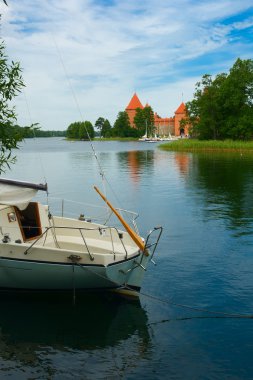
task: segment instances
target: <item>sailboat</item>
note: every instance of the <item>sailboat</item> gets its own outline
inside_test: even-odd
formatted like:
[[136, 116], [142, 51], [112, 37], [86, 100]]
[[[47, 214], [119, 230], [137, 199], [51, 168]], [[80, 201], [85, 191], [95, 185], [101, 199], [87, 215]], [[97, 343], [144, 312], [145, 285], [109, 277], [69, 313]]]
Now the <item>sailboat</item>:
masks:
[[48, 192], [48, 185], [0, 178], [0, 289], [34, 291], [58, 291], [103, 289], [124, 289], [130, 291], [139, 290], [148, 264], [153, 259], [162, 231], [162, 227], [153, 228], [144, 240], [134, 228], [130, 226], [96, 186], [95, 189], [111, 211], [119, 220], [123, 228], [119, 229], [115, 226], [103, 224], [98, 224], [84, 218], [70, 218], [52, 215], [47, 204], [38, 203], [34, 198], [39, 191]]
[[145, 129], [145, 133], [140, 139], [139, 137], [139, 141], [148, 141], [148, 137], [147, 124], [147, 120], [145, 120], [146, 130]]
[[150, 135], [152, 136], [148, 137], [147, 123], [147, 119], [146, 122], [146, 130], [144, 135], [140, 138], [139, 137], [139, 141], [149, 142], [150, 143], [157, 142], [161, 141], [161, 137], [160, 139], [156, 134], [154, 136]]

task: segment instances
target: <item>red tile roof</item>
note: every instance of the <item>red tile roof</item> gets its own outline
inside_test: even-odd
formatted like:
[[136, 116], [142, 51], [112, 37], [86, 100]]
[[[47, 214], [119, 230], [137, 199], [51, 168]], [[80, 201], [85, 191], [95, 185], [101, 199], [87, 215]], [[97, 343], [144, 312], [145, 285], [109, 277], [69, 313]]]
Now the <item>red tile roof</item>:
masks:
[[139, 108], [143, 109], [144, 108], [139, 99], [136, 93], [135, 92], [127, 107], [126, 106], [126, 110], [136, 110], [134, 109]]
[[186, 109], [185, 108], [185, 104], [182, 102], [181, 104], [175, 112], [175, 114], [180, 114], [185, 113]]

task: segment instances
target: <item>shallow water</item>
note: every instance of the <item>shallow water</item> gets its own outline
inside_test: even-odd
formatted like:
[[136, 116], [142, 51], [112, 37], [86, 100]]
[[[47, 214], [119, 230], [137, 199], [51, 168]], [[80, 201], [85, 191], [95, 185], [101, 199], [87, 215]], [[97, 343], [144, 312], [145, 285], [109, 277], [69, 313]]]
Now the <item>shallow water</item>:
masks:
[[[98, 294], [78, 296], [75, 308], [69, 295], [60, 297], [7, 295], [1, 295], [0, 332], [0, 377], [4, 379], [137, 379], [141, 378], [156, 379], [252, 379], [253, 319], [227, 318], [220, 314], [211, 314], [181, 307], [177, 304], [222, 312], [253, 315], [253, 199], [252, 195], [253, 179], [253, 158], [247, 155], [233, 154], [191, 154], [159, 151], [156, 144], [133, 142], [98, 142], [94, 145], [109, 183], [106, 187], [108, 197], [115, 206], [136, 211], [140, 214], [137, 222], [141, 233], [144, 237], [153, 226], [162, 225], [164, 229], [156, 257], [157, 266], [150, 265], [144, 279], [140, 301], [126, 301], [112, 294]], [[85, 203], [84, 214], [90, 214], [88, 203], [103, 205], [92, 186], [96, 184], [103, 190], [96, 161], [87, 142], [69, 142], [56, 138], [27, 140], [17, 153], [18, 163], [4, 176], [34, 182], [46, 180], [49, 186], [49, 205], [54, 210], [54, 197], [66, 198]], [[72, 214], [78, 216], [81, 208], [72, 203]], [[150, 295], [166, 300], [162, 302], [152, 299]], [[61, 202], [57, 201], [58, 211], [61, 212]], [[64, 203], [64, 213], [68, 209]]]

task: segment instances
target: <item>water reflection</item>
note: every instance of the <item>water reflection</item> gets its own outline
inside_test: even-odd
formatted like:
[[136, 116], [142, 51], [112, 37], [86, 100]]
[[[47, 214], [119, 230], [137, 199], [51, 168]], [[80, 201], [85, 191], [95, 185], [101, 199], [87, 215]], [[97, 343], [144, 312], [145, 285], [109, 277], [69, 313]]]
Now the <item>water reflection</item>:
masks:
[[188, 165], [188, 169], [179, 165], [180, 172], [186, 176], [188, 186], [196, 192], [203, 202], [204, 195], [205, 207], [205, 213], [208, 218], [220, 218], [229, 221], [229, 227], [235, 229], [239, 228], [239, 234], [252, 234], [253, 196], [252, 198], [253, 182], [253, 157], [236, 154], [221, 153], [207, 154], [194, 153], [188, 155], [189, 159], [187, 163], [184, 155], [177, 154], [175, 158], [176, 163], [180, 162]]
[[[111, 294], [94, 294], [78, 295], [76, 306], [72, 305], [71, 296], [50, 296], [46, 294], [22, 295], [11, 294], [1, 295], [0, 332], [0, 359], [9, 360], [15, 359], [26, 364], [33, 363], [35, 366], [39, 359], [41, 349], [46, 347], [48, 355], [52, 349], [62, 352], [70, 352], [74, 350], [98, 351], [114, 347], [124, 342], [126, 353], [128, 346], [129, 352], [134, 351], [140, 358], [144, 355], [148, 348], [150, 341], [147, 325], [147, 316], [141, 305], [139, 300], [130, 301]], [[135, 348], [131, 347], [131, 339], [133, 335], [137, 341]], [[131, 360], [131, 356], [125, 355], [125, 361]]]
[[179, 170], [182, 175], [186, 175], [188, 172], [191, 160], [191, 155], [183, 153], [179, 154], [175, 154], [174, 158], [175, 160], [176, 166], [177, 166]]
[[154, 166], [154, 150], [147, 150], [145, 151], [132, 151], [118, 152], [117, 157], [121, 168], [124, 169], [124, 167], [129, 174], [133, 184], [137, 184], [140, 180], [141, 177], [145, 171], [148, 171], [150, 175]]

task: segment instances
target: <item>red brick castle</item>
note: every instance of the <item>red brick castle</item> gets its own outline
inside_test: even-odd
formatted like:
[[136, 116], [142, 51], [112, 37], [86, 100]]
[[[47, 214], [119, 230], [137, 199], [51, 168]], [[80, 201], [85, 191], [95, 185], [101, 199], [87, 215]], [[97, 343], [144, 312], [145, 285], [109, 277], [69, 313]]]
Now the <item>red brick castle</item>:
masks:
[[[161, 118], [155, 111], [154, 116], [154, 124], [156, 133], [161, 136], [166, 136], [173, 135], [177, 136], [184, 135], [188, 135], [188, 130], [189, 126], [185, 125], [184, 127], [180, 127], [180, 120], [186, 117], [186, 110], [185, 105], [183, 101], [175, 112], [174, 116], [172, 117]], [[134, 122], [134, 118], [136, 113], [137, 108], [143, 109], [144, 107], [140, 101], [136, 93], [135, 92], [128, 105], [125, 110], [127, 113], [132, 127], [135, 128]]]

